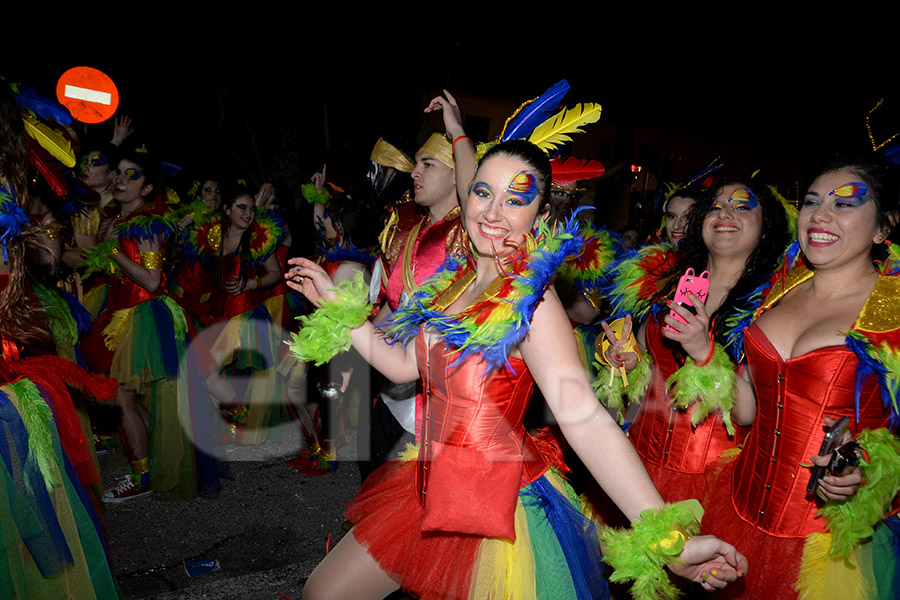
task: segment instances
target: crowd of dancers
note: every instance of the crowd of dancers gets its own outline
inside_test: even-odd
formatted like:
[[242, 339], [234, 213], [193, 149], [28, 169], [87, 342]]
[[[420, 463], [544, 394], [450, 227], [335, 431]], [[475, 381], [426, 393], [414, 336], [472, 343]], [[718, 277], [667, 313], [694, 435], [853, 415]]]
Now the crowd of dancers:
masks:
[[[269, 184], [254, 189], [212, 173], [179, 198], [167, 186], [166, 165], [145, 150], [130, 148], [131, 119], [119, 116], [109, 142], [80, 145], [77, 170], [72, 150], [50, 141], [70, 131], [48, 102], [20, 86], [0, 85], [0, 282], [0, 432], [0, 596], [14, 598], [116, 598], [119, 594], [106, 557], [103, 506], [161, 493], [168, 501], [217, 496], [228, 470], [224, 447], [264, 442], [290, 416], [298, 421], [307, 442], [289, 466], [304, 476], [326, 476], [340, 465], [339, 442], [346, 427], [356, 427], [361, 488], [346, 508], [347, 532], [304, 584], [304, 598], [382, 598], [400, 589], [415, 598], [606, 598], [628, 589], [635, 597], [894, 598], [900, 591], [898, 376], [900, 257], [888, 239], [898, 219], [899, 179], [881, 147], [864, 156], [839, 157], [816, 173], [796, 207], [760, 178], [718, 161], [692, 178], [671, 185], [662, 199], [658, 239], [636, 247], [598, 225], [581, 203], [586, 184], [604, 173], [600, 162], [559, 155], [569, 137], [599, 118], [599, 106], [587, 103], [559, 110], [568, 85], [561, 82], [513, 114], [496, 140], [471, 140], [454, 96], [445, 91], [424, 109], [442, 119], [442, 128], [412, 153], [399, 138], [377, 139], [364, 183], [350, 190], [330, 182], [324, 167], [301, 189], [313, 222], [288, 218], [281, 191]], [[127, 456], [131, 471], [119, 484], [103, 490], [97, 453], [106, 443]], [[320, 251], [308, 257], [292, 256], [296, 236], [315, 237]], [[537, 417], [528, 407], [541, 401], [553, 418]]]

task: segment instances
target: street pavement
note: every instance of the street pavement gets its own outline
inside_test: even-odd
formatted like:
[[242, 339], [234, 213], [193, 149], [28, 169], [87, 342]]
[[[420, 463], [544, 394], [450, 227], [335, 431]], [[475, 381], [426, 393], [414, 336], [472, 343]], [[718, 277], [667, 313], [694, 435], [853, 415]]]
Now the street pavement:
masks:
[[[215, 600], [299, 600], [305, 580], [328, 549], [342, 537], [343, 504], [353, 496], [359, 485], [359, 473], [354, 461], [341, 462], [337, 471], [318, 477], [304, 478], [285, 464], [306, 445], [295, 422], [289, 420], [282, 423], [279, 442], [272, 434], [261, 446], [230, 446], [226, 456], [234, 478], [223, 480], [223, 488], [216, 499], [172, 500], [158, 494], [103, 506], [113, 572], [125, 600], [147, 599], [172, 600], [201, 598]], [[99, 456], [102, 476], [107, 489], [115, 485], [128, 471], [127, 463], [119, 452]], [[190, 578], [185, 569], [185, 562], [217, 560], [220, 570]], [[339, 457], [355, 457], [355, 434], [350, 432], [338, 448]]]

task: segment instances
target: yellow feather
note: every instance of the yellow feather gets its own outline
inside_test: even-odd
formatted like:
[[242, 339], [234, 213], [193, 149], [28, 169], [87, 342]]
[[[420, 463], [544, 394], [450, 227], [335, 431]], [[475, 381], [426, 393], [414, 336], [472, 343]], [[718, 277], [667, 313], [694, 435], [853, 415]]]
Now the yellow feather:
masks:
[[399, 459], [403, 462], [413, 461], [418, 459], [420, 449], [418, 444], [414, 444], [407, 442], [404, 450], [399, 453]]
[[70, 142], [64, 135], [41, 122], [29, 114], [23, 112], [23, 119], [26, 133], [36, 141], [55, 158], [68, 168], [74, 167], [76, 163], [75, 154]]
[[119, 341], [121, 337], [123, 329], [134, 312], [134, 307], [121, 309], [114, 312], [109, 322], [102, 332], [104, 338], [104, 342], [108, 350], [115, 351], [118, 347]]
[[593, 123], [599, 120], [601, 115], [601, 105], [594, 103], [577, 104], [573, 109], [564, 109], [554, 116], [543, 123], [534, 130], [528, 140], [536, 145], [546, 152], [549, 152], [572, 139], [569, 134], [583, 132], [582, 126]]
[[849, 600], [865, 600], [874, 598], [874, 591], [871, 579], [875, 576], [871, 571], [871, 563], [862, 553], [871, 552], [871, 548], [857, 548], [849, 559], [827, 556], [832, 543], [832, 533], [814, 533], [807, 536], [803, 552], [799, 574], [794, 587], [799, 594], [799, 600], [824, 600], [828, 598], [839, 598]]

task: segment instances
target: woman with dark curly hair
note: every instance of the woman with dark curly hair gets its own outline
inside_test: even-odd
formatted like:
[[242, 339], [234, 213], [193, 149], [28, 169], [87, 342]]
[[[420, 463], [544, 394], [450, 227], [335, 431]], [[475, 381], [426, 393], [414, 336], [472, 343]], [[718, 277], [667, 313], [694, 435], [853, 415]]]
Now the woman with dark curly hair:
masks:
[[[778, 266], [789, 237], [785, 212], [768, 187], [753, 178], [734, 173], [721, 176], [693, 207], [684, 236], [677, 248], [667, 245], [647, 248], [618, 266], [611, 299], [614, 313], [623, 318], [620, 340], [608, 325], [607, 338], [615, 341], [597, 355], [610, 366], [610, 378], [599, 382], [600, 397], [617, 406], [623, 391], [631, 401], [641, 399], [641, 405], [629, 429], [629, 437], [660, 492], [668, 502], [703, 496], [705, 468], [737, 443], [729, 413], [737, 391], [743, 329], [758, 304], [763, 290]], [[628, 345], [632, 319], [640, 321], [635, 344]], [[622, 370], [639, 369], [620, 380], [612, 375], [622, 375]]]

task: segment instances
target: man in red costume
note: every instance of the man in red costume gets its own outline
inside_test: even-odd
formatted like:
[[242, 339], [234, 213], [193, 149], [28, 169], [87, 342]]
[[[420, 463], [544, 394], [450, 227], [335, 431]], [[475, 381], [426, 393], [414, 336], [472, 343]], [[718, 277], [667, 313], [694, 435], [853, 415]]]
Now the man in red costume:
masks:
[[[465, 256], [467, 242], [465, 233], [461, 225], [455, 168], [451, 143], [444, 134], [434, 133], [416, 153], [416, 165], [412, 172], [414, 203], [403, 203], [396, 205], [380, 238], [382, 249], [373, 270], [371, 299], [382, 306], [374, 322], [378, 323], [407, 300], [418, 286], [435, 273], [448, 255]], [[360, 458], [369, 458], [359, 464], [362, 479], [403, 448], [405, 443], [418, 438], [416, 408], [422, 402], [413, 385], [397, 386], [385, 381], [373, 406], [369, 436], [360, 435]]]

